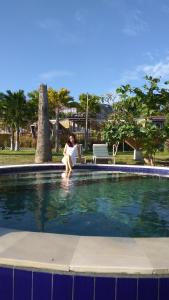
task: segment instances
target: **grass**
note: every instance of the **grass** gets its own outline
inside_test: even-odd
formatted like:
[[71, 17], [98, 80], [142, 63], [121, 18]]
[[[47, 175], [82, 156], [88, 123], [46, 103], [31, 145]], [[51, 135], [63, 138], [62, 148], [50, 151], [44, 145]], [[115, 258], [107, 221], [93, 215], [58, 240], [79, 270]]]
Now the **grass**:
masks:
[[[17, 151], [19, 152], [4, 150], [0, 150], [0, 165], [6, 165], [4, 164], [10, 165], [21, 164], [25, 164], [34, 163], [35, 150], [31, 150]], [[118, 152], [118, 154], [116, 158], [116, 164], [138, 164], [139, 162], [133, 160], [133, 152]], [[166, 166], [169, 165], [169, 151], [163, 151], [165, 152], [160, 152], [156, 154], [156, 165]], [[61, 151], [59, 154], [53, 153], [53, 162], [55, 163], [60, 162], [63, 156]], [[92, 152], [88, 152], [85, 154], [84, 152], [84, 156], [86, 156], [87, 160], [92, 160]]]
[[[15, 152], [17, 151], [1, 150], [0, 153], [0, 165], [6, 165], [4, 164], [12, 165], [21, 164], [25, 164], [34, 163], [35, 154], [35, 150], [31, 150], [25, 151], [26, 150]], [[56, 162], [61, 162], [62, 156], [63, 156], [62, 153], [60, 153], [57, 155], [54, 153], [53, 152], [52, 158], [53, 160], [51, 161]]]

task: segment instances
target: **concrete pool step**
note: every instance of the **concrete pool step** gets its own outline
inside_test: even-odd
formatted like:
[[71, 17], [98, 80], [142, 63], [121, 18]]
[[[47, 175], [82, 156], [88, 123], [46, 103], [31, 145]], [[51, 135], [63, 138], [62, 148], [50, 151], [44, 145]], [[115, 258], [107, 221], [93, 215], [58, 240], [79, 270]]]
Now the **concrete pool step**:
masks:
[[118, 274], [125, 275], [129, 274], [148, 275], [153, 274], [162, 275], [169, 274], [169, 238], [124, 238], [90, 237], [84, 237], [65, 235], [41, 233], [16, 231], [11, 229], [0, 228], [0, 265], [37, 269], [51, 271], [84, 273], [107, 274]]

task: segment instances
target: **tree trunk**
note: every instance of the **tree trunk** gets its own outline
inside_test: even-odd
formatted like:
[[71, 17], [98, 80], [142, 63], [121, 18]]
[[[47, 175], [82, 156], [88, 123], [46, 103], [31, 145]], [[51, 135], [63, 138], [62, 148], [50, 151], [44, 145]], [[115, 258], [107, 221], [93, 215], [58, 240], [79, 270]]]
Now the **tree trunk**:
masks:
[[56, 116], [55, 131], [55, 150], [57, 154], [59, 151], [59, 109], [57, 106], [56, 111]]
[[19, 139], [19, 129], [17, 126], [16, 133], [15, 148], [15, 151], [19, 151], [20, 146]]
[[153, 166], [155, 165], [155, 161], [153, 157], [151, 155], [149, 156], [144, 158], [144, 162], [148, 165]]
[[88, 104], [89, 100], [88, 95], [87, 93], [86, 106], [86, 111], [85, 126], [85, 139], [84, 141], [85, 151], [89, 150], [88, 149], [88, 117], [89, 109]]
[[14, 132], [13, 128], [11, 128], [11, 132], [10, 141], [10, 150], [13, 151], [14, 151]]
[[52, 155], [50, 137], [50, 127], [49, 120], [48, 107], [48, 103], [47, 86], [42, 84], [41, 86], [40, 84], [39, 95], [39, 100], [38, 119], [38, 127], [37, 142], [37, 146], [35, 156], [35, 163], [41, 163], [48, 162], [52, 160]]

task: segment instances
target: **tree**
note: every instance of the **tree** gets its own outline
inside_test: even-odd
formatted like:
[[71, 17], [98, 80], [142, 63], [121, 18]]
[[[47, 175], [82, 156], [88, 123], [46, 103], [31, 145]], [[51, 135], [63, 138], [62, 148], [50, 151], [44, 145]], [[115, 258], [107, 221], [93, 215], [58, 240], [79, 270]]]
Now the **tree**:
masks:
[[145, 162], [146, 162], [151, 165], [154, 165], [154, 161], [156, 152], [157, 152], [164, 143], [169, 135], [169, 123], [164, 125], [164, 128], [162, 129], [158, 127], [150, 121], [147, 121], [145, 125], [140, 128], [141, 134], [142, 132], [143, 148], [145, 152]]
[[63, 88], [58, 91], [54, 90], [53, 88], [49, 88], [48, 90], [49, 106], [51, 110], [55, 112], [55, 116], [56, 120], [55, 127], [54, 135], [55, 139], [55, 150], [58, 154], [59, 148], [59, 115], [61, 108], [66, 107], [72, 107], [74, 103], [74, 101], [73, 97], [70, 96], [70, 91], [67, 89]]
[[13, 117], [14, 111], [14, 107], [13, 98], [9, 99], [5, 93], [1, 93], [0, 98], [0, 116], [4, 125], [9, 128], [11, 135], [11, 145], [10, 149], [13, 150], [14, 150], [14, 133], [15, 127]]
[[118, 149], [119, 143], [126, 141], [129, 145], [133, 147], [133, 144], [136, 150], [140, 149], [141, 145], [142, 145], [140, 141], [141, 137], [140, 126], [132, 115], [128, 113], [128, 114], [120, 112], [114, 112], [111, 116], [108, 121], [106, 121], [103, 127], [102, 134], [104, 140], [111, 145], [112, 145], [113, 151], [113, 155], [116, 156]]
[[48, 106], [48, 99], [47, 86], [42, 84], [39, 89], [39, 100], [38, 119], [38, 128], [37, 145], [35, 157], [35, 162], [37, 163], [41, 163], [48, 162], [52, 160], [52, 156], [50, 138], [50, 127], [49, 123]]
[[37, 121], [38, 117], [38, 109], [39, 95], [39, 91], [37, 90], [35, 90], [28, 93], [27, 107], [27, 111], [29, 122], [32, 122], [30, 123]]
[[20, 128], [25, 124], [26, 120], [26, 98], [23, 90], [19, 90], [18, 92], [13, 93], [14, 100], [15, 106], [15, 111], [14, 120], [16, 135], [15, 147], [15, 151], [18, 151], [20, 147], [19, 137], [20, 133]]
[[[19, 151], [19, 139], [20, 129], [26, 121], [26, 98], [23, 90], [19, 90], [18, 92], [11, 92], [9, 89], [5, 94], [1, 95], [2, 117], [5, 124], [10, 127], [11, 135], [11, 150]], [[14, 130], [16, 132], [15, 149], [14, 146]]]
[[80, 112], [84, 112], [86, 117], [85, 128], [85, 142], [84, 140], [85, 150], [89, 149], [88, 148], [88, 118], [91, 117], [95, 117], [98, 112], [99, 114], [100, 110], [100, 106], [102, 99], [100, 96], [82, 93], [79, 97], [79, 105], [80, 103], [79, 110]]
[[148, 163], [153, 164], [156, 151], [160, 148], [169, 135], [169, 124], [167, 121], [164, 125], [160, 130], [151, 120], [151, 116], [162, 114], [166, 111], [166, 107], [168, 102], [168, 89], [160, 88], [159, 85], [160, 79], [146, 76], [145, 78], [147, 82], [142, 88], [133, 88], [129, 85], [123, 86], [117, 89], [117, 93], [119, 93], [120, 99], [117, 103], [114, 104], [114, 112], [111, 119], [107, 122], [105, 124], [103, 131], [103, 135], [106, 141], [110, 143], [116, 140], [120, 141], [124, 140], [128, 142], [133, 148], [145, 151], [146, 160]]
[[85, 112], [86, 114], [87, 102], [87, 96], [88, 98], [88, 107], [89, 115], [91, 116], [95, 116], [96, 114], [96, 113], [100, 112], [101, 97], [93, 94], [94, 95], [90, 94], [86, 94], [84, 93], [79, 96], [79, 101], [80, 105], [79, 109], [81, 112]]

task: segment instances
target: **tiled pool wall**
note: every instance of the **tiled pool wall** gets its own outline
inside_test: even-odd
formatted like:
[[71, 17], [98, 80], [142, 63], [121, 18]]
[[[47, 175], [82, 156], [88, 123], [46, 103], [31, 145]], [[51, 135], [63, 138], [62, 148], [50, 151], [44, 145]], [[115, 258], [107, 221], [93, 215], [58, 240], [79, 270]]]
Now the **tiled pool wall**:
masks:
[[35, 271], [0, 267], [0, 299], [3, 300], [169, 300], [169, 278], [155, 277], [157, 278], [141, 277], [133, 278], [125, 277], [100, 277], [76, 275], [55, 274]]
[[[105, 277], [92, 275], [66, 274], [59, 274], [36, 271], [26, 270], [16, 268], [0, 267], [0, 300], [169, 300], [169, 275], [164, 276], [160, 275], [155, 277], [153, 275], [148, 277], [145, 275], [134, 277], [136, 276], [117, 276]], [[105, 165], [77, 165], [75, 169], [104, 170], [126, 172], [141, 173], [154, 175], [169, 176], [169, 168], [157, 168], [137, 166]], [[7, 167], [5, 168], [0, 167], [0, 174], [28, 171], [57, 170], [63, 169], [63, 165], [41, 165]]]
[[112, 171], [122, 172], [137, 173], [155, 175], [159, 175], [163, 176], [164, 175], [169, 176], [169, 168], [163, 167], [157, 167], [139, 166], [135, 166], [125, 165], [127, 166], [119, 165], [77, 165], [76, 168], [77, 169], [97, 170], [102, 170], [107, 171], [105, 170]]
[[[75, 169], [81, 170], [85, 170], [106, 171], [106, 170], [110, 171], [125, 172], [134, 173], [147, 174], [154, 175], [169, 176], [169, 168], [167, 167], [153, 167], [149, 166], [129, 165], [112, 165], [104, 164], [100, 165], [90, 164], [76, 164]], [[63, 164], [42, 164], [36, 165], [38, 164], [31, 164], [33, 165], [7, 166], [0, 166], [0, 174], [11, 173], [24, 172], [28, 171], [30, 172], [35, 171], [56, 170], [64, 170], [65, 168]]]

